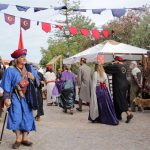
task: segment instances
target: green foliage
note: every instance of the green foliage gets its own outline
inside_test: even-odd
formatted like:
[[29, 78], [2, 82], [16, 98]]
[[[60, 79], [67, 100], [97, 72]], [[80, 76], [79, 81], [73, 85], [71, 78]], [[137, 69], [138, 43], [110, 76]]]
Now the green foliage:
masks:
[[140, 11], [128, 11], [127, 15], [120, 18], [121, 19], [116, 19], [110, 22], [106, 25], [105, 25], [107, 29], [112, 30], [112, 34], [110, 38], [111, 39], [116, 40], [116, 41], [125, 43], [140, 47], [145, 48], [147, 48], [148, 45], [150, 45], [149, 38], [150, 40], [150, 14], [149, 7], [143, 7], [143, 10], [145, 11], [138, 10]]
[[130, 38], [131, 44], [135, 45], [139, 47], [145, 48], [147, 49], [150, 44], [150, 14], [147, 15], [143, 17], [143, 18], [137, 27], [133, 29], [133, 33], [131, 39]]
[[[69, 56], [73, 55], [79, 52], [84, 50], [89, 47], [98, 42], [98, 39], [97, 41], [93, 40], [92, 42], [90, 35], [89, 37], [83, 37], [80, 32], [80, 28], [86, 28], [90, 30], [94, 28], [96, 28], [94, 23], [92, 23], [90, 19], [88, 17], [80, 16], [82, 15], [77, 15], [71, 18], [70, 26], [74, 26], [77, 27], [78, 31], [78, 34], [75, 36], [70, 35], [67, 37], [64, 32], [65, 31], [59, 31], [55, 34], [57, 34], [57, 39], [49, 38], [48, 43], [49, 44], [48, 49], [43, 49], [41, 50], [42, 54], [42, 59], [40, 62], [41, 65], [43, 66], [49, 62], [52, 58], [59, 55], [63, 55], [63, 57], [67, 57], [66, 55], [69, 51]], [[62, 33], [57, 33], [60, 32]]]

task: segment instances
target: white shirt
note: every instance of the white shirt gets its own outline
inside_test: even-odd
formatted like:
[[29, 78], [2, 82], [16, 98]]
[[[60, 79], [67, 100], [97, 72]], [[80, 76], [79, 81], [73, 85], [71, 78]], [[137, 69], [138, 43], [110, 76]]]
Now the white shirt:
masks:
[[52, 81], [56, 80], [56, 76], [54, 72], [46, 72], [44, 75], [44, 79], [45, 77], [46, 82], [51, 81]]

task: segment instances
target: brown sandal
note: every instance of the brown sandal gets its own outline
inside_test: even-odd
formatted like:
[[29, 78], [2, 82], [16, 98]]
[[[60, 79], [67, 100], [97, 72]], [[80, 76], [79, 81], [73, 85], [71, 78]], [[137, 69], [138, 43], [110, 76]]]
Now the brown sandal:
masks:
[[63, 109], [63, 112], [66, 113], [67, 113], [67, 109]]
[[33, 143], [28, 141], [22, 141], [21, 144], [25, 146], [32, 146]]
[[12, 145], [12, 149], [18, 149], [20, 147], [21, 143], [22, 142], [17, 142], [17, 141]]
[[129, 123], [133, 117], [133, 115], [131, 114], [127, 116], [127, 121], [126, 119], [125, 123]]

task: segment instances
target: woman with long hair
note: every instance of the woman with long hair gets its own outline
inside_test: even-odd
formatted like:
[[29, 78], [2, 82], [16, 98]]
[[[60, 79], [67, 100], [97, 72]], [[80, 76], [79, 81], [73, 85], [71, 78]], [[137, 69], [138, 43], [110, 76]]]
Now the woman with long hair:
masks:
[[119, 122], [116, 116], [115, 112], [114, 107], [110, 93], [108, 85], [108, 79], [103, 67], [104, 66], [100, 64], [96, 64], [95, 67], [95, 71], [93, 75], [91, 97], [90, 107], [89, 116], [89, 120], [93, 122], [98, 122], [111, 125], [118, 125]]

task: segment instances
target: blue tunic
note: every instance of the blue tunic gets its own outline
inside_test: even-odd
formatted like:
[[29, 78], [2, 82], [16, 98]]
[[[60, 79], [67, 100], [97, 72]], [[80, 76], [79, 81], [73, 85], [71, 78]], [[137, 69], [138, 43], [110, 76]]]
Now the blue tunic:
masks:
[[14, 87], [21, 81], [22, 77], [19, 71], [14, 67], [11, 67], [7, 68], [4, 74], [1, 85], [4, 90], [4, 98], [10, 97], [11, 94], [11, 102], [12, 102], [10, 107], [9, 110], [7, 125], [7, 128], [11, 130], [15, 131], [17, 130], [30, 132], [31, 131], [36, 130], [34, 118], [32, 110], [28, 105], [25, 97], [21, 98], [17, 96], [17, 95], [14, 91]]

